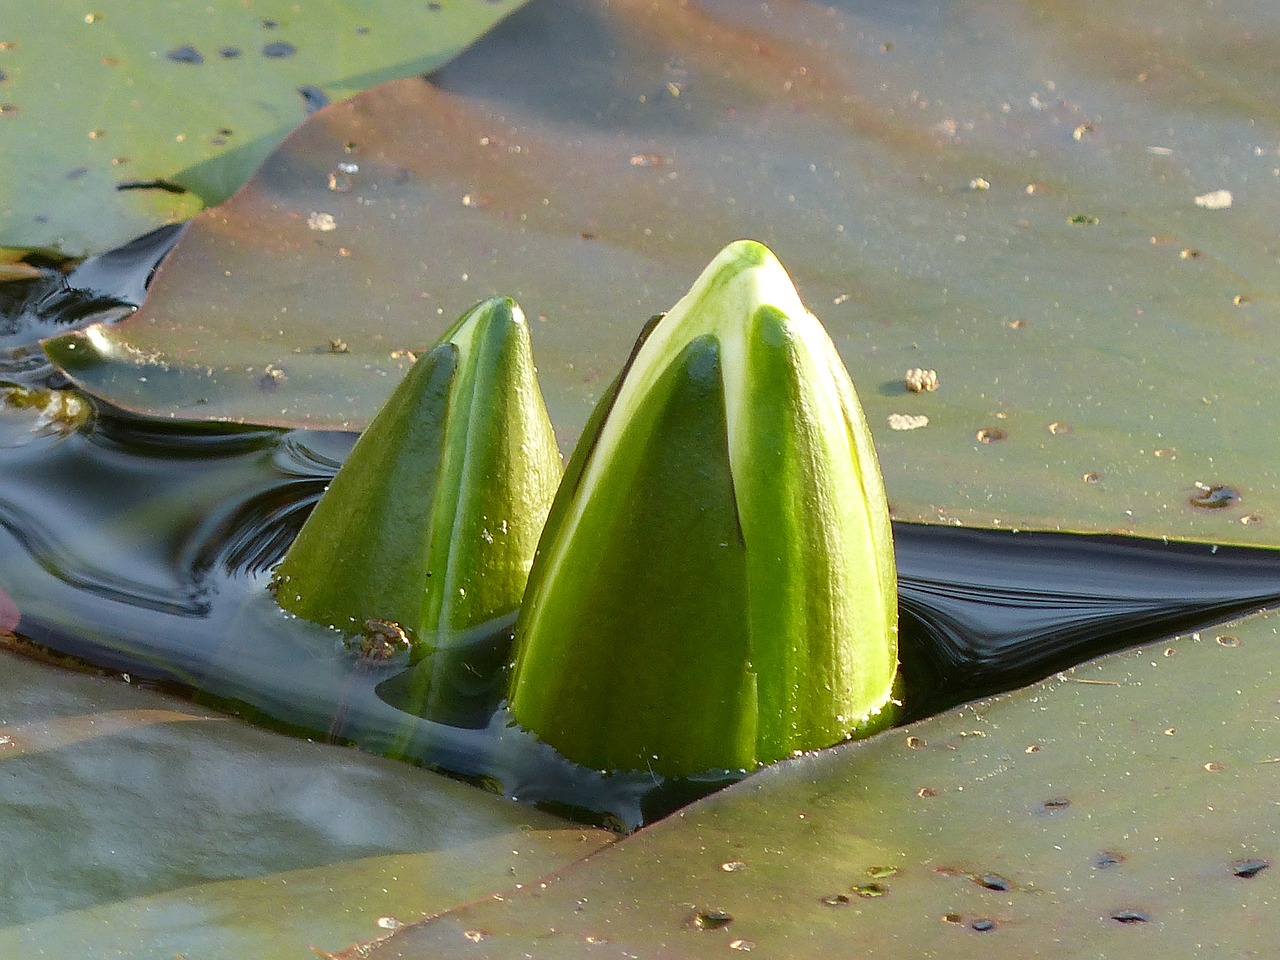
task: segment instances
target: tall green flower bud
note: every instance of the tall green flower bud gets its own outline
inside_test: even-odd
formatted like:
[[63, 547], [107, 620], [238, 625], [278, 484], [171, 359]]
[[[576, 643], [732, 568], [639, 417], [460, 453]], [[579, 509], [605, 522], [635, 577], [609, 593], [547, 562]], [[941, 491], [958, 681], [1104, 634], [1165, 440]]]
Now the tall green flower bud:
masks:
[[278, 604], [301, 617], [351, 634], [398, 635], [429, 648], [438, 632], [464, 629], [513, 611], [520, 605], [535, 547], [561, 473], [561, 459], [535, 374], [527, 326], [520, 308], [510, 299], [494, 298], [472, 307], [410, 371], [357, 442], [276, 571], [275, 587]]
[[848, 374], [821, 324], [806, 310], [780, 262], [760, 243], [740, 240], [723, 250], [671, 312], [653, 323], [588, 423], [549, 515], [516, 629], [518, 652], [509, 701], [515, 719], [568, 757], [590, 767], [689, 775], [712, 769], [747, 769], [805, 750], [824, 747], [884, 724], [897, 668], [896, 576], [887, 503], [872, 440]]

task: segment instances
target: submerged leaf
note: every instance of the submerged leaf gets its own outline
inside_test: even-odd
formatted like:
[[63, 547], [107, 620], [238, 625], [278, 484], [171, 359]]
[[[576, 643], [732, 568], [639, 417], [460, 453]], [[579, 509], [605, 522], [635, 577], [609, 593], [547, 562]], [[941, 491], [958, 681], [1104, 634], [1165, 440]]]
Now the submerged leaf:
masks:
[[333, 947], [389, 929], [375, 920], [395, 916], [406, 923], [515, 883], [528, 883], [613, 841], [613, 834], [574, 825], [429, 772], [360, 752], [284, 736], [203, 709], [139, 685], [54, 668], [5, 652], [0, 688], [6, 710], [0, 729], [0, 799], [7, 816], [3, 830], [6, 876], [21, 878], [0, 902], [0, 957], [110, 958], [245, 957], [288, 960], [311, 956], [308, 946]]

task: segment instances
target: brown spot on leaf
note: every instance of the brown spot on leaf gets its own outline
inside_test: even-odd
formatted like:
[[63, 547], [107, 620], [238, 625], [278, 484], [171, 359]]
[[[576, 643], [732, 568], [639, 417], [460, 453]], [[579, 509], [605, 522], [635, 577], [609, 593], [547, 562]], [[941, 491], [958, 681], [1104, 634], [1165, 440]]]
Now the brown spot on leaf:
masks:
[[1125, 861], [1125, 857], [1121, 854], [1111, 851], [1104, 850], [1096, 854], [1092, 859], [1092, 864], [1095, 869], [1109, 869], [1120, 865]]
[[17, 628], [20, 618], [20, 612], [18, 606], [4, 590], [0, 587], [0, 631], [12, 632]]
[[699, 930], [712, 930], [721, 929], [732, 923], [734, 919], [732, 915], [726, 912], [718, 910], [704, 910], [695, 912], [690, 918], [689, 924]]
[[1270, 861], [1264, 858], [1249, 858], [1236, 861], [1231, 864], [1231, 871], [1233, 875], [1240, 878], [1251, 879], [1271, 866]]
[[1140, 924], [1150, 922], [1152, 918], [1149, 913], [1141, 910], [1130, 908], [1123, 908], [1113, 912], [1110, 916], [1111, 919], [1122, 924]]
[[1238, 490], [1224, 484], [1207, 484], [1196, 482], [1196, 490], [1187, 500], [1193, 506], [1205, 509], [1219, 509], [1233, 505], [1242, 498]]

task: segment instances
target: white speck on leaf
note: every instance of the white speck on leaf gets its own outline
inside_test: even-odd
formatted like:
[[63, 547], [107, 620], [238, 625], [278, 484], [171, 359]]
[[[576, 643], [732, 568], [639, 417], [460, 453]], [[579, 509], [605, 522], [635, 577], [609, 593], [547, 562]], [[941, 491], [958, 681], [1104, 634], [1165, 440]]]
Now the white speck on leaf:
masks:
[[1220, 189], [1194, 197], [1195, 206], [1210, 210], [1217, 210], [1230, 208], [1233, 203], [1233, 195], [1229, 190]]
[[310, 229], [321, 232], [329, 232], [336, 229], [336, 221], [333, 215], [328, 213], [313, 211], [308, 218], [307, 223]]
[[923, 415], [895, 414], [888, 415], [888, 424], [890, 429], [898, 431], [919, 429], [928, 425], [929, 418]]

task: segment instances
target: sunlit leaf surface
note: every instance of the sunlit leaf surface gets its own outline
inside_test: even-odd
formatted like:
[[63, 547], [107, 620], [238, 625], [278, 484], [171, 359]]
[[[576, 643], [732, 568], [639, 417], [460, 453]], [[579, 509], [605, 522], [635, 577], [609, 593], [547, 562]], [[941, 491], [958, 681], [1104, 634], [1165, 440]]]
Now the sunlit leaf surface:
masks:
[[[835, 338], [863, 396], [898, 518], [988, 526], [1103, 531], [1275, 545], [1280, 503], [1272, 422], [1280, 121], [1280, 11], [1266, 2], [1001, 0], [743, 4], [728, 0], [540, 0], [430, 82], [405, 80], [316, 115], [232, 202], [197, 219], [136, 318], [49, 343], [51, 356], [94, 394], [160, 417], [356, 427], [366, 421], [418, 351], [470, 304], [491, 293], [517, 296], [532, 320], [540, 372], [563, 446], [571, 442], [647, 316], [672, 304], [709, 257], [735, 236], [755, 236], [775, 249]], [[391, 941], [374, 956], [758, 955], [766, 956], [1244, 954], [1276, 940], [1275, 614], [1088, 664], [1038, 686], [768, 771], [512, 898], [475, 903]], [[71, 616], [29, 577], [5, 581], [18, 617], [49, 621]], [[119, 915], [86, 900], [82, 917], [131, 924], [163, 890], [131, 889]], [[87, 573], [173, 589], [171, 570], [155, 564]], [[101, 536], [115, 538], [161, 518], [121, 509]], [[45, 525], [88, 552], [74, 509]], [[938, 390], [912, 393], [903, 382], [910, 369], [936, 370]], [[57, 922], [28, 913], [18, 954]], [[234, 902], [247, 889], [204, 886], [197, 902]], [[207, 502], [223, 502], [245, 478], [228, 474]], [[163, 502], [176, 520], [194, 509], [187, 495]], [[247, 653], [233, 665], [244, 675], [261, 673]], [[221, 654], [258, 649], [242, 635]], [[59, 819], [61, 843], [84, 836]], [[422, 894], [420, 913], [445, 904]]]
[[91, 5], [70, 0], [7, 4], [0, 22], [0, 161], [6, 173], [0, 184], [0, 255], [29, 248], [74, 257], [113, 247], [161, 223], [189, 217], [205, 205], [221, 202], [240, 186], [278, 142], [312, 110], [393, 77], [417, 74], [440, 66], [523, 0], [463, 0], [378, 3], [367, 0], [309, 0], [304, 5], [275, 0], [172, 0], [163, 4], [100, 0]]
[[[125, 406], [167, 416], [354, 426], [366, 420], [405, 368], [404, 350], [422, 349], [468, 304], [493, 293], [516, 295], [534, 322], [535, 352], [562, 443], [572, 440], [645, 318], [671, 304], [713, 252], [738, 235], [765, 240], [793, 272], [805, 299], [829, 327], [864, 397], [896, 517], [937, 522], [1121, 532], [1271, 544], [1280, 510], [1280, 434], [1271, 429], [1278, 192], [1280, 14], [1268, 3], [1246, 0], [1225, 11], [1204, 4], [987, 2], [835, 5], [549, 0], [523, 12], [434, 79], [397, 81], [318, 115], [290, 138], [241, 195], [198, 218], [134, 319], [50, 343], [50, 354], [87, 388]], [[902, 383], [909, 369], [936, 370], [939, 389], [913, 394]]]
[[404, 922], [534, 878], [600, 848], [611, 835], [577, 827], [427, 772], [352, 751], [279, 736], [118, 681], [51, 671], [24, 658], [3, 654], [3, 723], [0, 727], [0, 841], [5, 851], [3, 904], [0, 908], [0, 953], [6, 956], [127, 957], [307, 957], [309, 946], [330, 947], [386, 933], [392, 918]]
[[1275, 711], [1278, 615], [1269, 614], [1094, 661], [1044, 683], [867, 740], [767, 769], [590, 859], [509, 897], [481, 901], [404, 931], [368, 954], [354, 950], [341, 956], [413, 959], [476, 956], [475, 931], [484, 932], [480, 949], [486, 958], [633, 956], [656, 958], [726, 957], [747, 950], [769, 957], [991, 957], [1248, 956], [1280, 936], [1280, 837], [1274, 803], [1280, 769], [1280, 720]]

